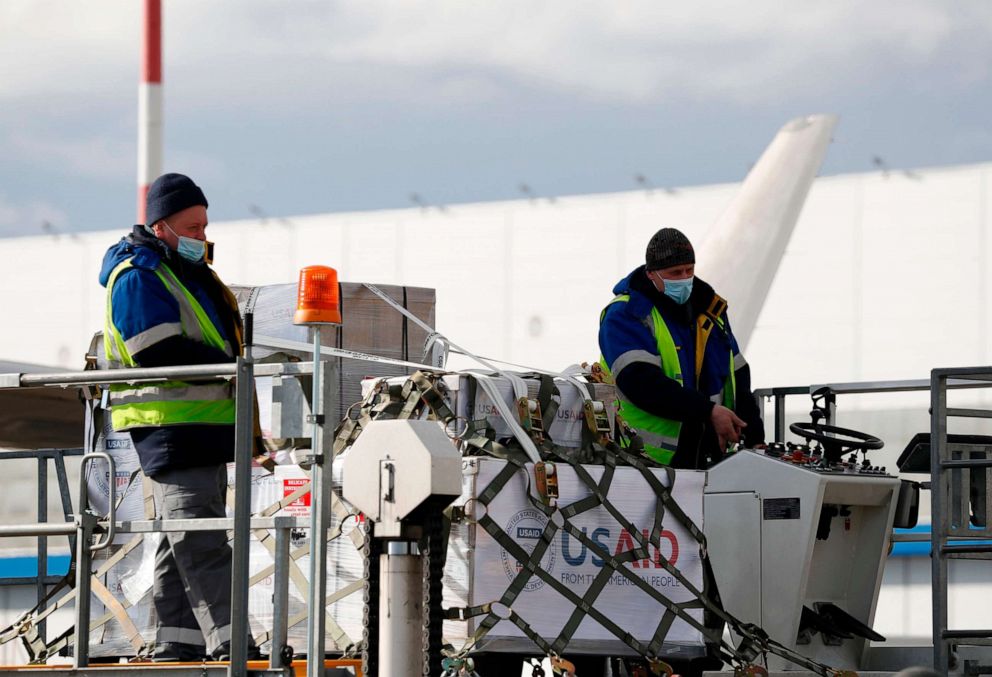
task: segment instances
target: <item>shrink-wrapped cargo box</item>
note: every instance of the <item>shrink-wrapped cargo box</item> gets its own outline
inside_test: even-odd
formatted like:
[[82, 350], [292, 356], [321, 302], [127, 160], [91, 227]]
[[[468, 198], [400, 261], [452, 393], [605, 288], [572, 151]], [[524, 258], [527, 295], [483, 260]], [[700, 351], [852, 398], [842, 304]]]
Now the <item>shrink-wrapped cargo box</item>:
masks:
[[[343, 325], [324, 328], [321, 345], [370, 354], [389, 359], [417, 362], [422, 360], [427, 333], [360, 283], [341, 282], [340, 287], [340, 306]], [[297, 301], [297, 284], [278, 284], [258, 287], [232, 286], [242, 312], [252, 311], [254, 333], [260, 346], [254, 349], [253, 355], [260, 360], [278, 359], [283, 356], [303, 360], [312, 360], [310, 352], [265, 347], [263, 337], [268, 336], [309, 345], [313, 343], [309, 327], [292, 324]], [[408, 375], [412, 370], [398, 365], [335, 358], [340, 366], [340, 377], [337, 410], [330, 413], [340, 420], [351, 406], [361, 399], [361, 383], [364, 378]], [[427, 288], [390, 285], [376, 285], [380, 290], [429, 326], [435, 326], [435, 290]], [[297, 429], [276, 430], [275, 437], [309, 437], [309, 430], [301, 426]], [[299, 389], [298, 379], [282, 379], [286, 388]], [[278, 418], [269, 420], [270, 426], [293, 425]], [[310, 390], [301, 389], [305, 399]]]

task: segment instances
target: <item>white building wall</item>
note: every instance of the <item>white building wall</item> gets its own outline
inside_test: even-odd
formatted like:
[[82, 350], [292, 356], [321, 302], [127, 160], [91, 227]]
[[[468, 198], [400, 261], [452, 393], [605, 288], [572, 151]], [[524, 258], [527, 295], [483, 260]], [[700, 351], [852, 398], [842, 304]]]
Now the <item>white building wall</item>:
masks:
[[[211, 224], [209, 233], [217, 243], [217, 271], [230, 283], [259, 284], [293, 281], [301, 266], [318, 263], [337, 267], [342, 279], [428, 286], [438, 289], [438, 329], [478, 353], [550, 369], [597, 357], [597, 319], [614, 283], [642, 260], [646, 240], [661, 225], [681, 226], [701, 248], [709, 228], [735, 193], [736, 184], [663, 191], [637, 192], [451, 206], [439, 208], [332, 214]], [[747, 351], [757, 385], [925, 377], [932, 367], [989, 363], [990, 240], [987, 199], [992, 183], [991, 164], [882, 175], [877, 173], [828, 177], [815, 181]], [[80, 364], [91, 334], [102, 326], [104, 293], [95, 281], [104, 250], [128, 230], [123, 227], [104, 232], [0, 239], [0, 302], [7, 331], [0, 333], [0, 355], [8, 359], [74, 368]]]

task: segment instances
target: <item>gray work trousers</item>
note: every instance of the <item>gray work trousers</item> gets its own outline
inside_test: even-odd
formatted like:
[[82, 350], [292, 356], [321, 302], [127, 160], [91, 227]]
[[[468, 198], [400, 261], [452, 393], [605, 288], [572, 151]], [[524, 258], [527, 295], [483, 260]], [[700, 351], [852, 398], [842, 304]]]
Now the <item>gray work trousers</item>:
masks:
[[[156, 637], [156, 654], [172, 656], [185, 660], [195, 660], [197, 656], [210, 655], [231, 638], [231, 554], [226, 531], [164, 532], [156, 553], [153, 598], [157, 618]], [[157, 517], [168, 519], [225, 518], [225, 502], [227, 486], [226, 464], [209, 466], [165, 471], [156, 474], [152, 481]]]

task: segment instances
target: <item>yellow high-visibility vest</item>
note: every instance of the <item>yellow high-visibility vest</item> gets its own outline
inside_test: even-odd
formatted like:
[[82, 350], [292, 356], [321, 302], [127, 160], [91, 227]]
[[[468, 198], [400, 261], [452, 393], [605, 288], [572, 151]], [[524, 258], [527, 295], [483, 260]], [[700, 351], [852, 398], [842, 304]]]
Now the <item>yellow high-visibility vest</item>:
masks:
[[[110, 385], [111, 418], [114, 429], [120, 431], [134, 428], [197, 424], [232, 425], [235, 420], [235, 402], [232, 382], [226, 381], [195, 382], [171, 381], [136, 384], [119, 383]], [[197, 300], [163, 261], [154, 271], [164, 286], [179, 305], [182, 331], [182, 335], [223, 351], [230, 357], [234, 357], [234, 351]], [[130, 347], [114, 324], [112, 314], [112, 294], [115, 281], [122, 272], [133, 265], [131, 258], [116, 265], [108, 280], [104, 338], [105, 353], [110, 362], [125, 367], [138, 367], [131, 352], [139, 352], [134, 344]]]

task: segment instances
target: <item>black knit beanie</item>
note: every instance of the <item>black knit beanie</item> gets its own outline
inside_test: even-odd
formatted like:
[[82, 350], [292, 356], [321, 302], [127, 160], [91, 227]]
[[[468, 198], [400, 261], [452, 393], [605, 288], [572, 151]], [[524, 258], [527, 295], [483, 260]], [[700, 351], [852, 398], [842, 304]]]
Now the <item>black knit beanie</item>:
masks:
[[694, 250], [690, 241], [682, 232], [674, 228], [661, 228], [649, 241], [646, 252], [646, 271], [653, 271], [679, 265], [694, 264], [695, 260]]
[[146, 198], [146, 225], [150, 227], [157, 222], [187, 208], [194, 206], [208, 207], [208, 203], [202, 190], [187, 176], [176, 173], [168, 173], [157, 178], [149, 188]]

